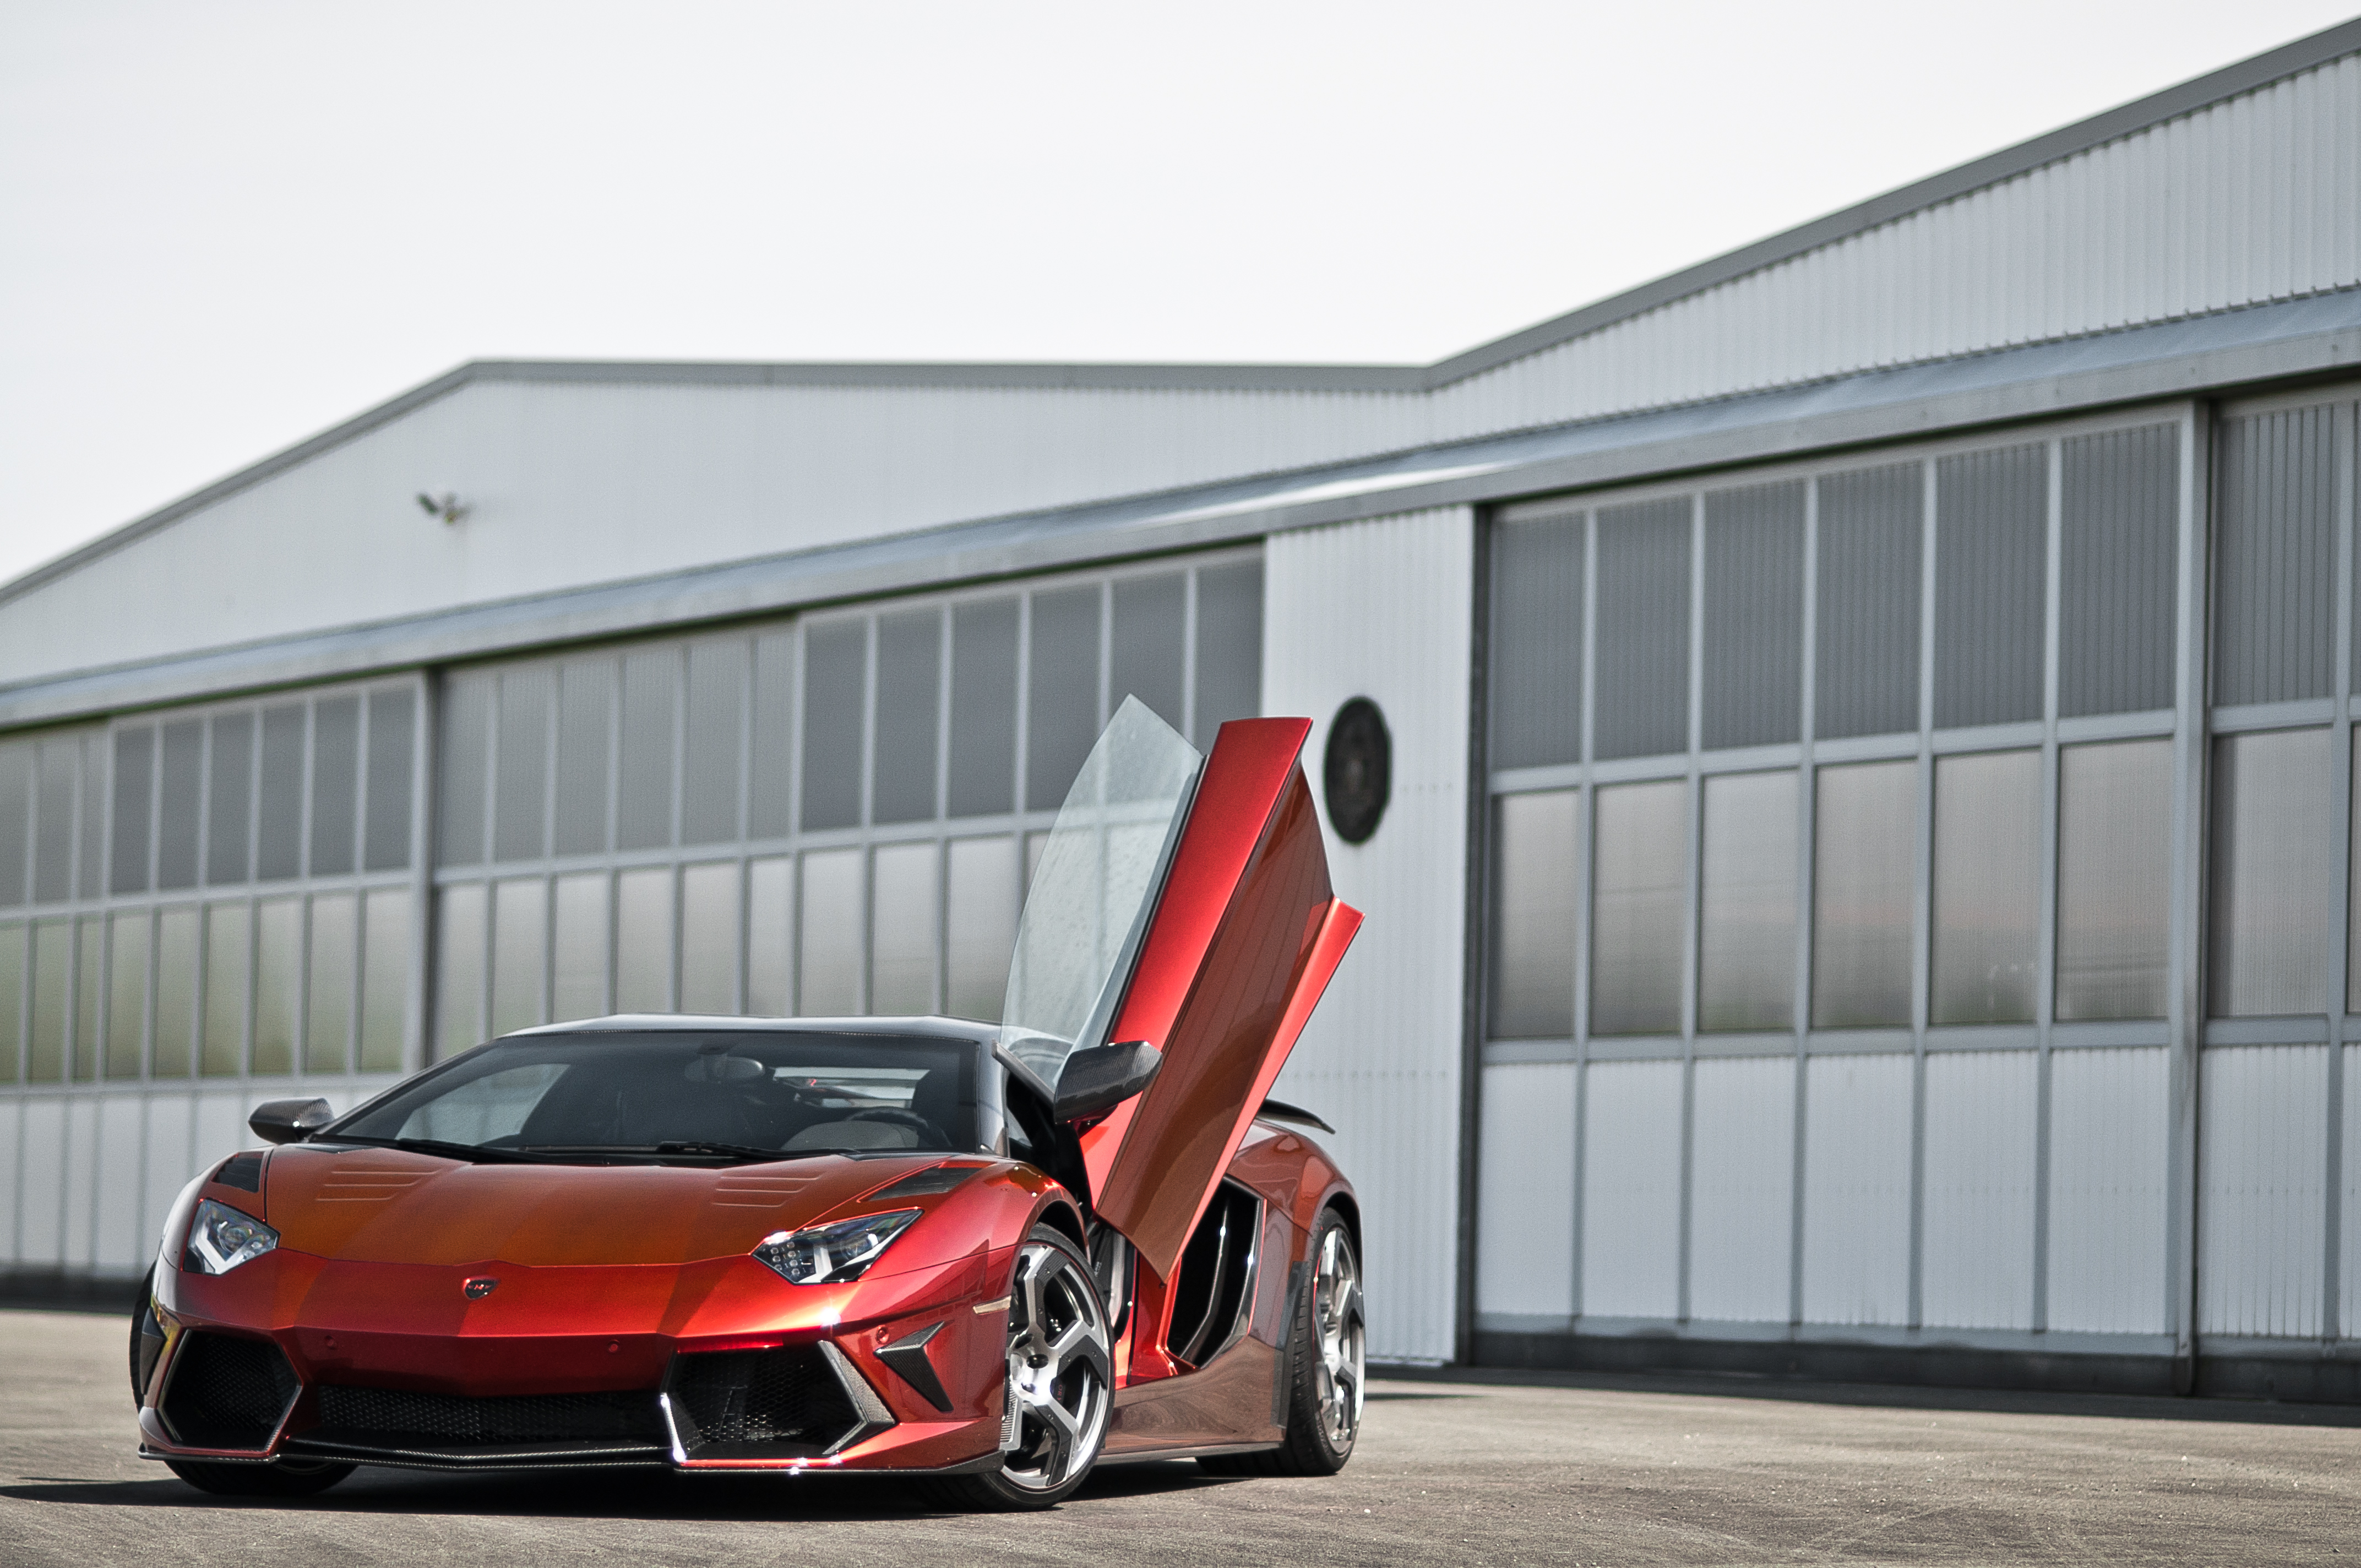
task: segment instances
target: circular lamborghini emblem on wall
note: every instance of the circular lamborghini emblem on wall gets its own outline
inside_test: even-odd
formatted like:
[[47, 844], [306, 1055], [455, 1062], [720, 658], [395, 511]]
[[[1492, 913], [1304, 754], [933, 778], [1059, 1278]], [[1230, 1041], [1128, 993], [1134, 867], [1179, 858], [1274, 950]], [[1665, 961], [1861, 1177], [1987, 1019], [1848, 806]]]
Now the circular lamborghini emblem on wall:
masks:
[[1352, 845], [1365, 842], [1375, 832], [1390, 797], [1390, 737], [1379, 708], [1367, 697], [1354, 697], [1342, 706], [1332, 722], [1324, 752], [1323, 792], [1330, 821], [1339, 837]]
[[464, 1295], [470, 1299], [481, 1299], [494, 1291], [500, 1284], [496, 1277], [479, 1277], [466, 1280], [463, 1286]]

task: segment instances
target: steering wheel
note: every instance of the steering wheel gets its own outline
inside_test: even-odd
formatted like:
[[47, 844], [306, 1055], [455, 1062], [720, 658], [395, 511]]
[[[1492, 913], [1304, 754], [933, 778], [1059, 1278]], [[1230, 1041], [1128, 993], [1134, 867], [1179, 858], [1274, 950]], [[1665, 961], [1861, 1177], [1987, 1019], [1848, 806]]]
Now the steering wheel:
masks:
[[869, 1108], [851, 1113], [841, 1120], [855, 1122], [873, 1122], [906, 1127], [918, 1134], [922, 1145], [928, 1141], [939, 1146], [948, 1146], [949, 1140], [941, 1129], [929, 1120], [912, 1112], [895, 1108]]

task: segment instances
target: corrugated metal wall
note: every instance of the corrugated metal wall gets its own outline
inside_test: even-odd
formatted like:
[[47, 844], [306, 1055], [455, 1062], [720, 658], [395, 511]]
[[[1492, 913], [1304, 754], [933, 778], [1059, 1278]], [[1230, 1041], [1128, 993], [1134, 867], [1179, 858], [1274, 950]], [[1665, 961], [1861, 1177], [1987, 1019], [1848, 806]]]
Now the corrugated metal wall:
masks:
[[2047, 1266], [2047, 1326], [2054, 1331], [2154, 1334], [2167, 1329], [2168, 1059], [2162, 1048], [2092, 1048], [2054, 1053], [2050, 1062], [2050, 1187]]
[[1366, 912], [1368, 920], [1279, 1083], [1281, 1097], [1313, 1108], [1341, 1129], [1336, 1146], [1363, 1199], [1371, 1355], [1439, 1361], [1454, 1354], [1458, 1219], [1469, 709], [1471, 684], [1474, 522], [1468, 509], [1449, 508], [1272, 537], [1266, 552], [1263, 713], [1308, 715], [1317, 721], [1303, 753], [1316, 785], [1329, 720], [1346, 699], [1365, 695], [1382, 708], [1394, 742], [1390, 805], [1373, 838], [1360, 847], [1328, 841], [1338, 894]]

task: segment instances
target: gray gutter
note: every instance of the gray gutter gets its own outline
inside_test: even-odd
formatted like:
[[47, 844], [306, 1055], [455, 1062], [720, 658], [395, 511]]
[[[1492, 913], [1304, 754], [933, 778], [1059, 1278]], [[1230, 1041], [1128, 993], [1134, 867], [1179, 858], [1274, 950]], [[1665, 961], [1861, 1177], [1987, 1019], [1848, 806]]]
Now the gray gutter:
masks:
[[1428, 366], [1389, 365], [1344, 366], [1130, 364], [638, 362], [473, 360], [1, 584], [0, 605], [204, 508], [475, 381], [583, 384], [671, 383], [697, 385], [1253, 391], [1411, 395], [1428, 392], [1930, 206], [2361, 50], [2359, 17], [1829, 214]]
[[1849, 378], [1801, 388], [1137, 498], [956, 524], [868, 541], [62, 675], [0, 689], [0, 726], [15, 726], [516, 652], [1258, 539], [1267, 534], [1434, 506], [1486, 503], [1719, 469], [2361, 368], [2361, 289], [2162, 325]]

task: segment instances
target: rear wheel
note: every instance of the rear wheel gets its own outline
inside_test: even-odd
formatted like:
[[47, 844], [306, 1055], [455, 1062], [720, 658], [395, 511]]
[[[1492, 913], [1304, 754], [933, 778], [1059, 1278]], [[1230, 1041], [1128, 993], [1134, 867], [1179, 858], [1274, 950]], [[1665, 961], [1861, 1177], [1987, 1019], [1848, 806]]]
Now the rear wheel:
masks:
[[1104, 1448], [1112, 1408], [1113, 1360], [1104, 1304], [1087, 1259], [1069, 1238], [1047, 1225], [1035, 1227], [1020, 1248], [1010, 1286], [1005, 1411], [999, 1466], [983, 1474], [947, 1478], [937, 1485], [937, 1494], [952, 1506], [1009, 1510], [1047, 1508], [1063, 1501], [1082, 1485]]
[[1323, 1475], [1337, 1473], [1348, 1460], [1357, 1436], [1364, 1404], [1365, 1334], [1360, 1271], [1351, 1235], [1341, 1214], [1332, 1209], [1323, 1212], [1311, 1239], [1312, 1280], [1295, 1309], [1282, 1375], [1288, 1379], [1286, 1436], [1280, 1447], [1255, 1453], [1202, 1457], [1198, 1464], [1212, 1474], [1233, 1475]]
[[314, 1495], [336, 1485], [352, 1473], [356, 1465], [339, 1463], [283, 1461], [268, 1464], [243, 1464], [168, 1460], [167, 1466], [191, 1485], [214, 1495], [265, 1497], [291, 1497]]

